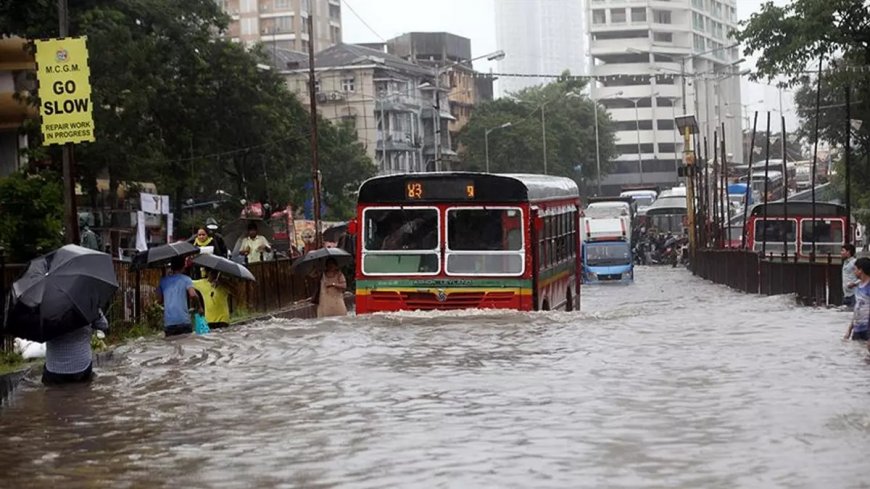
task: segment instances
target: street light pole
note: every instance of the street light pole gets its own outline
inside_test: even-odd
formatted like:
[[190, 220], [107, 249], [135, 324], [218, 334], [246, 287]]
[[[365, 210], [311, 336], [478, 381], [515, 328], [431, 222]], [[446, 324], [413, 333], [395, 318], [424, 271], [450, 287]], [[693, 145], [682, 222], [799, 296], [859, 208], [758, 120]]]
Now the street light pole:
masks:
[[[433, 119], [435, 126], [434, 130], [435, 136], [435, 171], [440, 171], [441, 165], [441, 141], [440, 100], [440, 77], [449, 70], [455, 66], [462, 64], [463, 61], [454, 61], [445, 66], [436, 66], [434, 69], [435, 78], [434, 82], [435, 96], [435, 115]], [[500, 60], [504, 58], [505, 54], [503, 50], [499, 50], [491, 53], [473, 58], [467, 61], [469, 63], [485, 58], [490, 61]]]
[[592, 80], [591, 89], [593, 106], [594, 118], [595, 151], [596, 159], [596, 177], [597, 195], [601, 195], [601, 172], [599, 138], [599, 125], [597, 105], [597, 100], [595, 96], [595, 80]]
[[638, 104], [641, 99], [637, 98], [635, 99], [628, 99], [634, 103], [636, 118], [636, 136], [637, 140], [638, 162], [639, 169], [640, 183], [643, 184], [644, 182], [643, 170], [642, 161], [642, 155], [640, 138], [639, 115]]
[[486, 129], [485, 132], [485, 160], [486, 164], [485, 169], [488, 174], [490, 171], [489, 157], [488, 142], [488, 138], [490, 133], [496, 130], [510, 127], [513, 124], [510, 122], [508, 122], [494, 128]]
[[542, 137], [543, 157], [544, 174], [547, 175], [548, 173], [547, 149], [546, 136], [545, 108], [546, 104], [547, 103], [541, 104], [541, 108]]

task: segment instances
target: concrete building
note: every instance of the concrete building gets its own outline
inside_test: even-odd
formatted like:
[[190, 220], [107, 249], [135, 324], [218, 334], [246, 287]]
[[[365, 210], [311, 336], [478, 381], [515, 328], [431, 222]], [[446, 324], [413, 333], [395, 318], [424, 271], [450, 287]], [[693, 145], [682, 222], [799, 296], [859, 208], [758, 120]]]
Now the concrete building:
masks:
[[[449, 105], [449, 111], [454, 119], [449, 121], [448, 127], [454, 142], [459, 131], [467, 124], [476, 105], [493, 98], [493, 88], [492, 79], [487, 77], [477, 77], [470, 61], [472, 57], [470, 39], [445, 32], [414, 32], [407, 33], [387, 41], [386, 48], [389, 53], [411, 62], [437, 69], [445, 69], [441, 85], [448, 90], [446, 94]], [[444, 68], [452, 65], [449, 69]]]
[[35, 70], [35, 61], [26, 49], [26, 40], [16, 37], [0, 37], [0, 177], [7, 176], [27, 163], [21, 152], [28, 147], [28, 141], [21, 129], [25, 119], [38, 117], [37, 107], [25, 103], [21, 97], [25, 97], [35, 88], [33, 82], [27, 79], [27, 72]]
[[[308, 51], [308, 41], [313, 37], [316, 49], [321, 50], [341, 42], [342, 37], [341, 8], [340, 0], [215, 0], [230, 15], [231, 19], [227, 36], [249, 45], [262, 41], [268, 49], [283, 49], [301, 51]], [[314, 12], [314, 34], [309, 33], [307, 24], [308, 12]]]
[[[591, 70], [597, 81], [592, 87], [593, 98], [608, 109], [617, 126], [617, 145], [621, 153], [610, 173], [602, 182], [604, 194], [615, 194], [623, 185], [654, 184], [664, 187], [678, 183], [677, 166], [682, 160], [683, 143], [674, 126], [674, 116], [685, 113], [696, 114], [702, 137], [706, 136], [712, 153], [713, 135], [717, 127], [725, 123], [726, 151], [736, 163], [744, 161], [741, 140], [739, 51], [727, 34], [737, 23], [735, 0], [680, 0], [640, 3], [630, 0], [589, 0], [589, 16]], [[684, 65], [685, 79], [680, 75]]]
[[[453, 120], [446, 97], [447, 89], [441, 88], [442, 100], [440, 117], [435, 112], [434, 69], [404, 60], [395, 55], [358, 45], [339, 44], [319, 52], [315, 58], [318, 111], [325, 119], [335, 122], [350, 122], [355, 126], [359, 140], [378, 167], [379, 173], [418, 172], [451, 168], [450, 161], [455, 158], [448, 123]], [[308, 59], [297, 53], [281, 51], [278, 69], [287, 79], [288, 87], [298, 95], [305, 105], [309, 105], [308, 88]], [[435, 156], [436, 134], [440, 134], [442, 162], [436, 165]]]
[[[586, 28], [583, 0], [499, 0], [495, 3], [497, 47], [506, 53], [505, 58], [497, 63], [499, 72], [514, 74], [547, 74], [558, 75], [568, 69], [573, 74], [585, 74], [587, 61], [586, 54]], [[500, 77], [498, 82], [499, 92], [502, 96], [527, 87], [553, 81], [549, 78]]]

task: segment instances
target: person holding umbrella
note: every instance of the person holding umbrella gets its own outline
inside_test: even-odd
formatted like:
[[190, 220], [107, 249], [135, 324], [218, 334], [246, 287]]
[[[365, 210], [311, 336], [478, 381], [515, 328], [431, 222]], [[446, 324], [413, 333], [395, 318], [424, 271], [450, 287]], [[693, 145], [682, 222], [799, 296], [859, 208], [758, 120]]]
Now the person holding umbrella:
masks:
[[193, 286], [201, 295], [205, 313], [205, 318], [208, 323], [210, 329], [220, 329], [228, 326], [230, 320], [229, 297], [233, 295], [230, 288], [226, 282], [220, 279], [220, 273], [214, 270], [207, 270], [208, 274], [207, 278], [194, 281]]
[[90, 341], [93, 329], [106, 329], [107, 325], [102, 310], [110, 301], [118, 287], [111, 256], [97, 251], [74, 245], [68, 245], [31, 261], [22, 276], [13, 283], [8, 310], [4, 322], [0, 323], [5, 334], [33, 341], [46, 343], [46, 365], [42, 381], [47, 384], [90, 381], [92, 374], [92, 353]]
[[85, 383], [93, 380], [93, 353], [91, 340], [94, 330], [108, 332], [108, 322], [101, 310], [100, 317], [91, 324], [45, 342], [45, 365], [43, 370], [42, 381], [43, 385], [59, 385], [73, 383]]
[[248, 224], [247, 228], [248, 234], [241, 242], [240, 255], [247, 257], [247, 263], [256, 263], [264, 261], [264, 255], [271, 252], [271, 247], [268, 241], [264, 236], [260, 235], [257, 223], [252, 221]]
[[185, 265], [185, 257], [177, 256], [171, 259], [170, 274], [162, 278], [157, 289], [157, 297], [158, 303], [164, 306], [164, 331], [166, 337], [194, 332], [188, 307], [188, 300], [195, 305], [195, 309], [202, 315], [203, 308], [199, 301], [192, 279], [183, 273]]
[[347, 288], [346, 278], [339, 268], [338, 264], [335, 258], [330, 258], [325, 261], [325, 269], [321, 276], [319, 291], [319, 297], [317, 303], [317, 317], [347, 316], [347, 310], [344, 298], [344, 293]]

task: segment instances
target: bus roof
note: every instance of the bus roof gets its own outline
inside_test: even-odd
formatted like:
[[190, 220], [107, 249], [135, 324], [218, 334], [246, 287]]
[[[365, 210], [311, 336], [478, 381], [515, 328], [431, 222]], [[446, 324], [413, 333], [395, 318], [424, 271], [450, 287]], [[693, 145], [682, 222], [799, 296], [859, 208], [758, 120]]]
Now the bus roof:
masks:
[[[579, 190], [577, 184], [569, 178], [534, 174], [495, 174], [468, 172], [428, 172], [420, 173], [399, 174], [370, 178], [360, 186], [358, 199], [359, 203], [390, 203], [407, 204], [417, 202], [454, 202], [458, 201], [477, 202], [529, 202], [562, 199], [579, 199]], [[414, 195], [409, 195], [409, 185], [419, 185], [414, 188]]]
[[648, 216], [660, 214], [672, 214], [674, 210], [678, 210], [684, 212], [687, 210], [686, 196], [672, 195], [666, 195], [658, 198], [647, 210], [647, 214]]
[[[789, 216], [812, 216], [812, 203], [804, 201], [790, 201], [786, 209], [785, 204], [781, 201], [767, 203], [767, 217], [781, 217], [785, 215], [786, 210]], [[846, 217], [846, 212], [845, 206], [838, 204], [823, 202], [816, 202], [816, 217]], [[751, 216], [764, 216], [764, 212], [765, 204], [759, 203], [752, 208], [751, 212]]]

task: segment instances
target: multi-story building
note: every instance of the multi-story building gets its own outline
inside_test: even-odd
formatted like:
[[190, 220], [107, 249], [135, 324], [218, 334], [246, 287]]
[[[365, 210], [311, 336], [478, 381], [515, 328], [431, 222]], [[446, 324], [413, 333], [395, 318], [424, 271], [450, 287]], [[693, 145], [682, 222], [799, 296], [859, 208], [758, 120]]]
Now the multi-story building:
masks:
[[632, 0], [589, 0], [589, 16], [591, 72], [597, 78], [592, 87], [592, 96], [608, 109], [617, 126], [617, 148], [621, 154], [602, 183], [604, 193], [616, 193], [623, 185], [644, 184], [668, 186], [679, 182], [677, 168], [682, 158], [683, 142], [675, 128], [674, 117], [686, 113], [695, 114], [700, 130], [700, 138], [707, 138], [712, 158], [714, 131], [724, 123], [726, 151], [731, 161], [743, 162], [741, 139], [739, 50], [728, 34], [737, 24], [735, 0], [684, 0], [639, 2]]
[[[442, 88], [440, 118], [435, 109], [435, 74], [434, 69], [407, 61], [397, 56], [359, 45], [339, 44], [319, 52], [315, 57], [316, 77], [315, 82], [318, 112], [323, 118], [335, 122], [350, 122], [355, 126], [358, 138], [373, 161], [377, 162], [379, 173], [418, 172], [450, 168], [448, 161], [455, 157], [447, 124], [453, 119], [445, 95], [448, 89]], [[288, 87], [297, 94], [304, 104], [309, 105], [308, 88], [309, 75], [307, 58], [282, 50], [278, 69], [287, 77]], [[441, 163], [436, 163], [436, 135], [440, 136]]]
[[[586, 41], [583, 0], [499, 0], [495, 3], [497, 47], [505, 52], [505, 58], [497, 63], [501, 73], [530, 75], [537, 74], [558, 75], [567, 70], [576, 75], [586, 73]], [[527, 87], [550, 82], [553, 78], [499, 77], [498, 84], [500, 94], [505, 95]]]
[[444, 71], [442, 78], [442, 86], [448, 90], [446, 96], [449, 103], [449, 111], [454, 119], [449, 120], [448, 126], [454, 142], [458, 133], [469, 121], [474, 107], [484, 101], [492, 100], [493, 94], [492, 78], [488, 77], [477, 77], [470, 60], [472, 59], [470, 39], [445, 32], [413, 32], [407, 33], [387, 41], [386, 46], [388, 52], [412, 62]]
[[[230, 15], [231, 19], [227, 35], [233, 39], [249, 45], [262, 41], [267, 49], [283, 49], [301, 51], [307, 51], [309, 40], [313, 38], [315, 49], [319, 50], [340, 43], [342, 38], [341, 7], [340, 0], [215, 0]], [[309, 33], [307, 21], [309, 12], [313, 12], [314, 33]]]
[[35, 69], [35, 61], [26, 48], [26, 40], [16, 37], [0, 37], [0, 177], [8, 176], [27, 162], [21, 152], [28, 146], [26, 135], [20, 130], [25, 119], [38, 117], [36, 106], [29, 105], [22, 99], [34, 88], [33, 82], [28, 80], [27, 74]]

